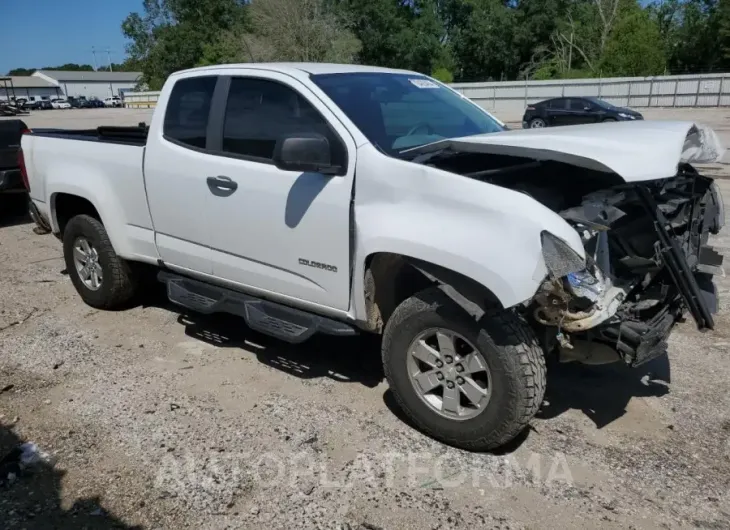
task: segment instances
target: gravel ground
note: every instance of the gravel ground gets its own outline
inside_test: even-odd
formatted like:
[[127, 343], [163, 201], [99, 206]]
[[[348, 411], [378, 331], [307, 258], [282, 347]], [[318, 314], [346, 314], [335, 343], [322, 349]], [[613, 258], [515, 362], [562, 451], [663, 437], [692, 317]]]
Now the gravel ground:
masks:
[[[19, 479], [0, 493], [0, 528], [321, 528], [325, 529], [594, 528], [730, 528], [730, 325], [730, 278], [718, 278], [722, 304], [714, 332], [698, 333], [691, 319], [679, 325], [669, 342], [668, 355], [634, 371], [618, 366], [550, 365], [547, 401], [529, 432], [498, 454], [474, 454], [446, 447], [420, 434], [401, 419], [384, 382], [377, 341], [366, 338], [339, 339], [320, 337], [295, 348], [253, 333], [234, 317], [203, 318], [171, 308], [160, 292], [151, 290], [142, 305], [122, 312], [100, 312], [82, 304], [65, 273], [60, 243], [51, 236], [35, 235], [25, 217], [4, 214], [0, 231], [0, 456], [19, 441], [32, 440], [51, 456], [52, 464]], [[726, 256], [730, 250], [730, 231], [713, 241]], [[730, 180], [719, 181], [730, 205]], [[73, 114], [87, 111], [46, 111]]]

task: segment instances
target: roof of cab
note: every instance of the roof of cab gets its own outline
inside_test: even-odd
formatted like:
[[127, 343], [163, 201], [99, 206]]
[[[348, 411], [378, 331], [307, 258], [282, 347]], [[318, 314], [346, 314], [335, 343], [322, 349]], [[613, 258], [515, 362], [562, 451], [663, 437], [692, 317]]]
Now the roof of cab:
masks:
[[257, 63], [247, 63], [214, 65], [194, 68], [176, 72], [171, 75], [185, 74], [199, 72], [204, 72], [209, 70], [230, 69], [254, 69], [278, 71], [290, 74], [299, 74], [303, 73], [315, 75], [322, 74], [359, 73], [395, 73], [417, 75], [423, 75], [411, 71], [361, 65], [347, 64], [319, 63], [296, 63], [292, 62], [270, 63]]

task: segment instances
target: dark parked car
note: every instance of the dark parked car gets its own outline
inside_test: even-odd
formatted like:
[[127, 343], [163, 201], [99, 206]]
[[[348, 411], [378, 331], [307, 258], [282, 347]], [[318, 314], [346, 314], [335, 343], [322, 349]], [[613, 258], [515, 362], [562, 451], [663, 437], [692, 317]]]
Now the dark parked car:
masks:
[[68, 99], [69, 103], [70, 103], [72, 108], [91, 108], [92, 106], [90, 102], [84, 97], [73, 97]]
[[623, 121], [642, 120], [643, 116], [639, 113], [627, 108], [617, 107], [606, 101], [595, 97], [563, 97], [547, 100], [528, 106], [523, 117], [523, 128], [539, 128], [555, 126], [616, 121]]
[[23, 132], [27, 130], [27, 126], [22, 120], [16, 119], [0, 121], [0, 193], [21, 192], [25, 191], [25, 187], [22, 180], [18, 157], [18, 151], [20, 148], [20, 142]]

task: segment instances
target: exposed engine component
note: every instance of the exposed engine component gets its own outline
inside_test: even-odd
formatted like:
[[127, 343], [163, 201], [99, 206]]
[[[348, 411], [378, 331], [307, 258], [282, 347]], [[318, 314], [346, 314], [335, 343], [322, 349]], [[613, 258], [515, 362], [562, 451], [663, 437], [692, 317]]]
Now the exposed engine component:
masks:
[[536, 307], [533, 313], [535, 320], [544, 326], [555, 326], [559, 331], [578, 332], [593, 328], [613, 317], [626, 297], [627, 292], [624, 288], [613, 286], [608, 282], [594, 277], [585, 270], [580, 273], [573, 274], [571, 278], [549, 278], [543, 285], [535, 298]]

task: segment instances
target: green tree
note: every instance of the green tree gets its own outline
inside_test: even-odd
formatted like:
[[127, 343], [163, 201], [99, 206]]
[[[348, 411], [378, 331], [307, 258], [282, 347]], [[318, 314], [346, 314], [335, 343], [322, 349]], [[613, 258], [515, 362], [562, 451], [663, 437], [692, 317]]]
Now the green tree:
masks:
[[256, 60], [352, 63], [361, 48], [360, 42], [353, 32], [349, 30], [347, 20], [324, 0], [253, 0], [249, 7], [249, 15], [251, 23], [251, 32], [249, 42]]
[[721, 51], [719, 31], [718, 0], [660, 0], [647, 7], [647, 11], [658, 24], [667, 61], [667, 69], [673, 73], [687, 73], [709, 71], [721, 66]]
[[666, 62], [661, 34], [658, 24], [650, 17], [648, 12], [637, 7], [633, 6], [622, 12], [608, 39], [598, 64], [601, 74], [605, 76], [645, 76], [662, 74], [666, 66]]
[[718, 65], [724, 69], [730, 68], [730, 0], [718, 0], [714, 14], [716, 19], [716, 23], [720, 56]]
[[94, 71], [94, 68], [88, 64], [66, 63], [66, 64], [55, 66], [45, 66], [41, 68], [16, 68], [9, 71], [7, 75], [14, 76], [26, 76], [31, 75], [38, 70], [55, 70], [78, 71]]
[[152, 89], [159, 89], [170, 74], [174, 71], [195, 66], [203, 59], [205, 49], [237, 24], [244, 15], [244, 0], [143, 0], [143, 14], [132, 13], [122, 22], [122, 32], [129, 41], [127, 51], [131, 59], [138, 62], [141, 67], [144, 82]]
[[451, 44], [456, 65], [456, 78], [461, 81], [477, 81], [490, 79], [515, 78], [519, 70], [519, 52], [515, 44], [516, 13], [514, 9], [506, 5], [500, 0], [468, 0], [463, 3], [462, 23], [453, 30]]
[[411, 0], [407, 1], [393, 0], [340, 0], [333, 2], [351, 23], [351, 28], [361, 43], [362, 47], [357, 59], [362, 64], [408, 69], [429, 74], [437, 68], [452, 68], [453, 62], [447, 40], [445, 24], [441, 17], [443, 0]]
[[19, 68], [15, 68], [8, 71], [7, 74], [9, 76], [26, 76], [30, 75], [35, 72], [36, 69]]

